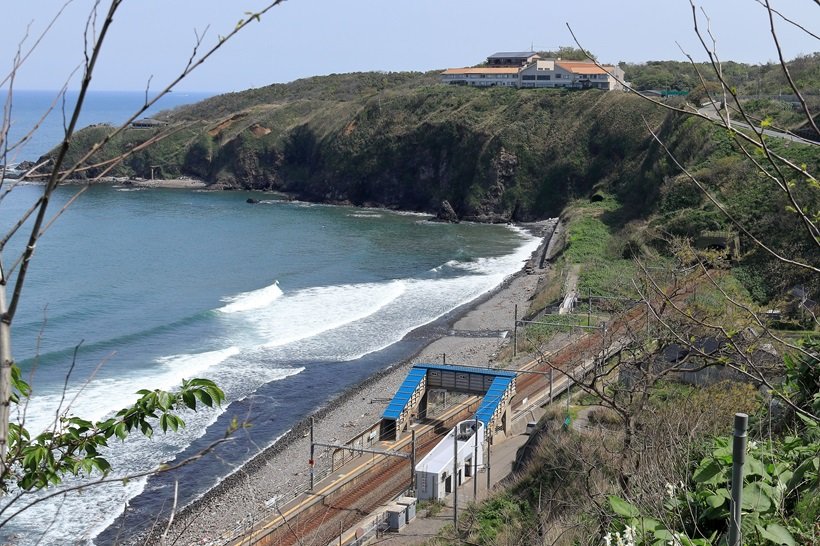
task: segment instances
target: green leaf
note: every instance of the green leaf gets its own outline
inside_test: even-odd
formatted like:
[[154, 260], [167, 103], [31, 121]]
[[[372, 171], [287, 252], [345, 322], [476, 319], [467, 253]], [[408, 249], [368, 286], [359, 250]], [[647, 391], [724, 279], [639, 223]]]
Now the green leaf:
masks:
[[654, 531], [665, 529], [664, 525], [657, 520], [652, 518], [642, 517], [638, 519], [635, 525], [636, 529], [640, 531], [649, 532], [656, 532]]
[[610, 495], [608, 498], [610, 506], [613, 512], [619, 515], [632, 518], [638, 517], [640, 513], [639, 509], [627, 501], [615, 495]]
[[725, 497], [718, 495], [711, 495], [706, 498], [706, 503], [712, 508], [720, 508], [726, 501]]
[[192, 392], [186, 390], [182, 392], [182, 398], [184, 403], [189, 409], [194, 410], [196, 409], [196, 398]]
[[771, 478], [765, 466], [761, 461], [756, 458], [752, 456], [747, 456], [745, 470], [746, 468], [746, 475], [749, 476], [754, 476], [754, 475], [762, 477], [767, 480]]
[[211, 407], [213, 406], [213, 400], [206, 390], [198, 390], [194, 391], [197, 398], [205, 404], [206, 406]]
[[820, 457], [816, 457], [804, 460], [794, 471], [794, 473], [787, 483], [788, 491], [793, 491], [803, 485], [806, 474], [812, 471], [817, 471], [818, 467], [820, 467]]
[[744, 511], [766, 513], [772, 510], [774, 504], [770, 495], [764, 486], [759, 482], [753, 482], [743, 487], [742, 496], [742, 508]]
[[706, 465], [702, 464], [700, 465], [693, 475], [693, 481], [697, 483], [710, 484], [717, 484], [721, 482], [720, 477], [724, 468], [717, 460], [710, 460]]
[[767, 540], [775, 544], [787, 546], [796, 546], [795, 540], [789, 531], [784, 527], [776, 523], [770, 523], [764, 529], [761, 525], [756, 527], [761, 536]]

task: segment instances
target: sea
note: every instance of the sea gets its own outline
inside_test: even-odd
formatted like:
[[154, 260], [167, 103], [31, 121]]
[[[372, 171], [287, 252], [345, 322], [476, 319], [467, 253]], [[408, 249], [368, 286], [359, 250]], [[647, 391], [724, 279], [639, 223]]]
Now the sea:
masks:
[[[175, 481], [179, 483], [179, 505], [190, 503], [314, 411], [373, 374], [404, 361], [420, 349], [426, 338], [417, 332], [492, 290], [520, 268], [540, 241], [511, 226], [434, 223], [422, 214], [295, 202], [264, 192], [145, 189], [111, 185], [91, 187], [61, 213], [38, 243], [12, 330], [14, 356], [33, 387], [32, 398], [19, 406], [17, 416], [33, 434], [52, 428], [59, 413], [100, 421], [136, 400], [138, 389], [173, 389], [185, 378], [212, 378], [227, 394], [221, 408], [182, 413], [186, 426], [178, 432], [114, 441], [104, 455], [113, 465], [113, 482], [70, 490], [89, 481], [71, 478], [44, 494], [10, 494], [0, 499], [0, 542], [7, 544], [109, 544], [117, 535], [106, 530], [125, 510], [136, 511], [135, 526], [152, 524], [158, 510], [172, 501]], [[88, 99], [82, 123], [122, 123], [144, 99], [144, 94], [93, 92]], [[37, 123], [53, 92], [16, 92], [12, 112], [12, 130], [20, 131]], [[18, 185], [0, 201], [0, 227], [4, 234], [40, 194], [41, 185]], [[62, 116], [49, 115], [16, 159], [34, 160], [61, 140]], [[223, 437], [234, 419], [251, 424], [237, 437], [177, 471], [150, 478], [132, 476], [190, 458]], [[56, 215], [80, 188], [69, 185], [58, 189], [50, 209]], [[18, 234], [3, 252], [3, 266], [9, 270], [23, 242]], [[159, 107], [170, 108], [208, 95], [173, 93]]]

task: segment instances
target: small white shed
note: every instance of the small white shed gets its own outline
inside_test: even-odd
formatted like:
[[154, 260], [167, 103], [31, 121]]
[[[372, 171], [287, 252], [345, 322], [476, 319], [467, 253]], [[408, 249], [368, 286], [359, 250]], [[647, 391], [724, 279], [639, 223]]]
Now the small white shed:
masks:
[[406, 514], [408, 506], [396, 503], [393, 503], [386, 508], [386, 512], [388, 527], [389, 531], [398, 531], [404, 527], [407, 522], [407, 518]]

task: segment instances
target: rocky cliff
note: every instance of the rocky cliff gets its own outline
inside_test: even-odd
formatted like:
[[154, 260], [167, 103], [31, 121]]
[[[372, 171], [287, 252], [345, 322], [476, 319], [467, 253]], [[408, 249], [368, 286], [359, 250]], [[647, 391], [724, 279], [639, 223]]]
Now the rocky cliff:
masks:
[[[323, 77], [222, 96], [160, 115], [169, 125], [162, 129], [128, 129], [100, 152], [107, 158], [132, 150], [115, 174], [148, 178], [151, 166], [164, 177], [195, 176], [216, 187], [280, 190], [311, 201], [352, 203], [437, 213], [446, 200], [455, 219], [494, 222], [533, 219], [556, 214], [571, 197], [587, 195], [597, 186], [628, 186], [644, 176], [643, 165], [652, 144], [643, 122], [659, 127], [668, 114], [636, 97], [617, 92], [553, 90], [478, 89], [440, 85], [425, 74], [351, 74]], [[86, 149], [112, 129], [97, 127], [79, 133], [75, 150]], [[139, 145], [170, 129], [170, 134], [144, 150]], [[85, 174], [92, 176], [100, 169], [91, 167]]]

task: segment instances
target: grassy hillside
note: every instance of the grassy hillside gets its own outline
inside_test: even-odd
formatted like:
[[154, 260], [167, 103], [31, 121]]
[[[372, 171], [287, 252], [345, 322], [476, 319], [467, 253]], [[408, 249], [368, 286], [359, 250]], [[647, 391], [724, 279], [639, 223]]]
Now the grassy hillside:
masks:
[[[651, 144], [642, 120], [658, 127], [667, 115], [651, 105], [629, 95], [597, 92], [495, 89], [479, 90], [430, 84], [430, 74], [361, 74], [323, 77], [218, 97], [161, 116], [178, 131], [145, 151], [139, 151], [128, 157], [118, 174], [149, 177], [151, 165], [159, 167], [164, 177], [191, 175], [226, 186], [283, 190], [306, 199], [380, 205], [433, 212], [447, 199], [460, 217], [498, 221], [532, 219], [558, 213], [570, 198], [589, 194], [595, 184], [625, 185], [641, 177], [641, 165]], [[101, 153], [109, 157], [136, 147], [160, 130], [131, 129]], [[106, 129], [96, 128], [79, 134], [77, 149], [84, 149]]]

